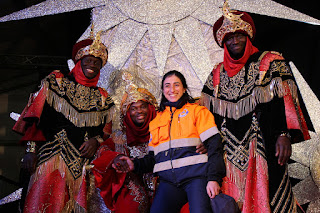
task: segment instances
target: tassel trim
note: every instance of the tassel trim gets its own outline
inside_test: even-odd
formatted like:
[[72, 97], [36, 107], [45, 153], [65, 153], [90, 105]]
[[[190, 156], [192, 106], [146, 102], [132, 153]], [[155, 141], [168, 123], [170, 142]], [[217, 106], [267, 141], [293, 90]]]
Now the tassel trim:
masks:
[[33, 184], [37, 184], [37, 181], [45, 175], [54, 172], [55, 170], [59, 170], [60, 175], [65, 179], [68, 189], [69, 200], [66, 204], [62, 211], [62, 212], [69, 213], [73, 212], [78, 213], [84, 213], [88, 211], [82, 206], [76, 202], [75, 197], [75, 196], [79, 194], [81, 189], [82, 185], [86, 183], [86, 170], [84, 165], [82, 169], [82, 174], [79, 178], [75, 179], [74, 179], [63, 159], [60, 155], [56, 155], [50, 159], [39, 166], [37, 168], [35, 172], [31, 177], [28, 191], [30, 190], [33, 185]]
[[77, 127], [87, 127], [98, 126], [102, 124], [110, 122], [112, 117], [114, 113], [114, 106], [113, 106], [109, 109], [103, 111], [85, 112], [79, 112], [73, 107], [63, 98], [59, 96], [53, 91], [49, 89], [48, 90], [49, 84], [46, 82], [44, 82], [44, 87], [47, 88], [47, 95], [46, 100], [48, 104], [52, 107], [58, 112], [62, 113], [65, 117], [67, 119], [71, 122]]
[[[242, 117], [250, 113], [255, 109], [258, 104], [270, 102], [276, 96], [280, 98], [285, 95], [285, 91], [283, 87], [283, 82], [281, 78], [277, 77], [272, 80], [268, 85], [263, 87], [259, 86], [255, 87], [250, 95], [246, 97], [241, 99], [235, 103], [217, 98], [204, 93], [202, 95], [202, 102], [209, 110], [212, 103], [213, 109], [213, 113], [219, 114], [220, 116], [225, 117], [231, 118], [237, 120]], [[293, 80], [289, 79], [290, 80], [286, 80], [291, 90], [296, 91], [297, 89], [295, 84]], [[299, 97], [293, 97], [297, 100]], [[296, 92], [292, 94], [297, 94]]]
[[62, 213], [73, 213], [71, 212], [78, 213], [87, 213], [87, 210], [80, 205], [74, 200], [69, 200], [66, 204], [64, 208], [61, 212]]

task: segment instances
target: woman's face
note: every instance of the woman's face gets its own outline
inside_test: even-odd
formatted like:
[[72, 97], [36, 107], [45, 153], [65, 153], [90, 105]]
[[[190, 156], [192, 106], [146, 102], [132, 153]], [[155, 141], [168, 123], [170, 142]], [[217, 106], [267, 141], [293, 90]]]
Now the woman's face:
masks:
[[171, 75], [166, 78], [163, 83], [163, 93], [166, 99], [170, 102], [175, 102], [179, 100], [182, 96], [186, 90], [183, 86], [181, 79], [174, 75]]

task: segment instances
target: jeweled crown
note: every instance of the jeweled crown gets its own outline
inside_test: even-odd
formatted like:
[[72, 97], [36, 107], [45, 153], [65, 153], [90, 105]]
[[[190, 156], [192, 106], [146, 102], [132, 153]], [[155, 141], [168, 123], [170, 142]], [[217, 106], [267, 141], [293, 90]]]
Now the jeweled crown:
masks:
[[102, 31], [99, 31], [96, 35], [94, 40], [93, 40], [92, 44], [79, 49], [75, 57], [75, 60], [78, 60], [87, 55], [90, 55], [101, 58], [102, 62], [102, 66], [103, 66], [107, 63], [108, 55], [107, 49], [105, 45], [101, 42], [101, 35]]
[[154, 96], [146, 89], [142, 88], [138, 88], [134, 83], [132, 74], [128, 72], [124, 72], [122, 76], [122, 78], [126, 83], [126, 91], [121, 102], [121, 111], [122, 115], [126, 114], [128, 109], [131, 104], [137, 102], [141, 100], [149, 103], [157, 107], [157, 102]]
[[240, 14], [238, 15], [233, 13], [233, 12], [229, 7], [228, 1], [226, 0], [224, 4], [222, 9], [224, 18], [221, 27], [217, 30], [216, 35], [217, 40], [220, 46], [222, 46], [222, 43], [224, 38], [227, 33], [233, 33], [237, 31], [243, 31], [247, 33], [250, 38], [253, 38], [253, 30], [252, 25], [240, 18], [244, 14]]

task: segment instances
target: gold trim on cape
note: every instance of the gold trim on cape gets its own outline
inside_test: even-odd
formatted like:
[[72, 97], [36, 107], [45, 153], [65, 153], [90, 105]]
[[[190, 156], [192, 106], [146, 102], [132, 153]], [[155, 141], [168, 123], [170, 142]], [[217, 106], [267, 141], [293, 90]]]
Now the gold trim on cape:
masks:
[[[86, 112], [80, 112], [73, 106], [63, 97], [62, 97], [57, 94], [63, 95], [72, 96], [68, 90], [63, 92], [60, 90], [64, 83], [69, 81], [64, 78], [62, 84], [58, 85], [52, 85], [52, 77], [49, 76], [47, 79], [42, 82], [42, 88], [47, 90], [46, 100], [48, 104], [52, 107], [58, 112], [62, 113], [66, 119], [73, 123], [77, 127], [87, 127], [98, 126], [110, 122], [114, 112], [114, 106], [109, 107], [111, 103], [112, 105], [112, 101], [110, 98], [105, 100], [106, 105], [104, 107], [100, 104], [98, 111]], [[74, 86], [75, 87], [70, 89], [75, 92], [78, 89], [72, 81], [70, 84], [65, 86], [69, 89]], [[79, 106], [80, 109], [88, 110], [87, 107]], [[53, 89], [56, 89], [56, 91], [52, 90], [49, 85], [51, 85]], [[104, 100], [100, 94], [101, 103], [103, 99]], [[77, 102], [81, 102], [80, 98]], [[85, 86], [80, 85], [84, 88]]]
[[[242, 117], [250, 113], [255, 109], [258, 104], [270, 102], [276, 95], [280, 98], [284, 96], [283, 82], [280, 76], [272, 80], [269, 85], [264, 87], [260, 86], [253, 89], [252, 94], [246, 97], [241, 99], [235, 103], [217, 98], [204, 93], [202, 93], [203, 103], [209, 110], [210, 108], [211, 103], [213, 107], [213, 112], [221, 116], [231, 118], [237, 120]], [[291, 90], [297, 90], [296, 86], [293, 80], [290, 79], [285, 81], [289, 86]], [[293, 97], [296, 98], [298, 97]]]

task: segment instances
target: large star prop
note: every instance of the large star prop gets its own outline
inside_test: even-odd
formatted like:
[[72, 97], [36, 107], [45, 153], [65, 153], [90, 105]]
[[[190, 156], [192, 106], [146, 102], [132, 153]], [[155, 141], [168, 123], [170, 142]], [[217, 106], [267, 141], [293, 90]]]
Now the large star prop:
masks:
[[[215, 44], [210, 31], [210, 26], [222, 15], [221, 8], [223, 0], [188, 0], [181, 1], [169, 0], [162, 1], [142, 0], [79, 0], [75, 1], [71, 0], [48, 0], [38, 4], [0, 18], [0, 22], [30, 18], [67, 12], [84, 9], [93, 8], [92, 17], [95, 32], [102, 30], [106, 32], [112, 30], [105, 39], [110, 55], [107, 66], [105, 67], [100, 81], [101, 85], [108, 88], [110, 84], [109, 80], [111, 75], [114, 71], [123, 69], [134, 54], [139, 59], [140, 54], [135, 52], [141, 43], [146, 37], [149, 46], [152, 50], [152, 56], [154, 60], [153, 68], [145, 72], [153, 80], [161, 78], [163, 73], [173, 68], [183, 72], [188, 77], [193, 81], [188, 82], [193, 96], [199, 96], [201, 88], [213, 66], [222, 60], [222, 50]], [[309, 16], [270, 0], [230, 0], [229, 3], [231, 8], [258, 14], [304, 22], [312, 24], [320, 24], [320, 21]], [[168, 62], [169, 54], [174, 54], [173, 58], [177, 56], [184, 65], [184, 70], [175, 63]], [[89, 37], [90, 25], [85, 33], [81, 36], [80, 40]], [[181, 51], [181, 54], [170, 52], [173, 45], [178, 45], [175, 51]], [[140, 68], [146, 70], [144, 66]], [[151, 89], [154, 92], [158, 92]]]

